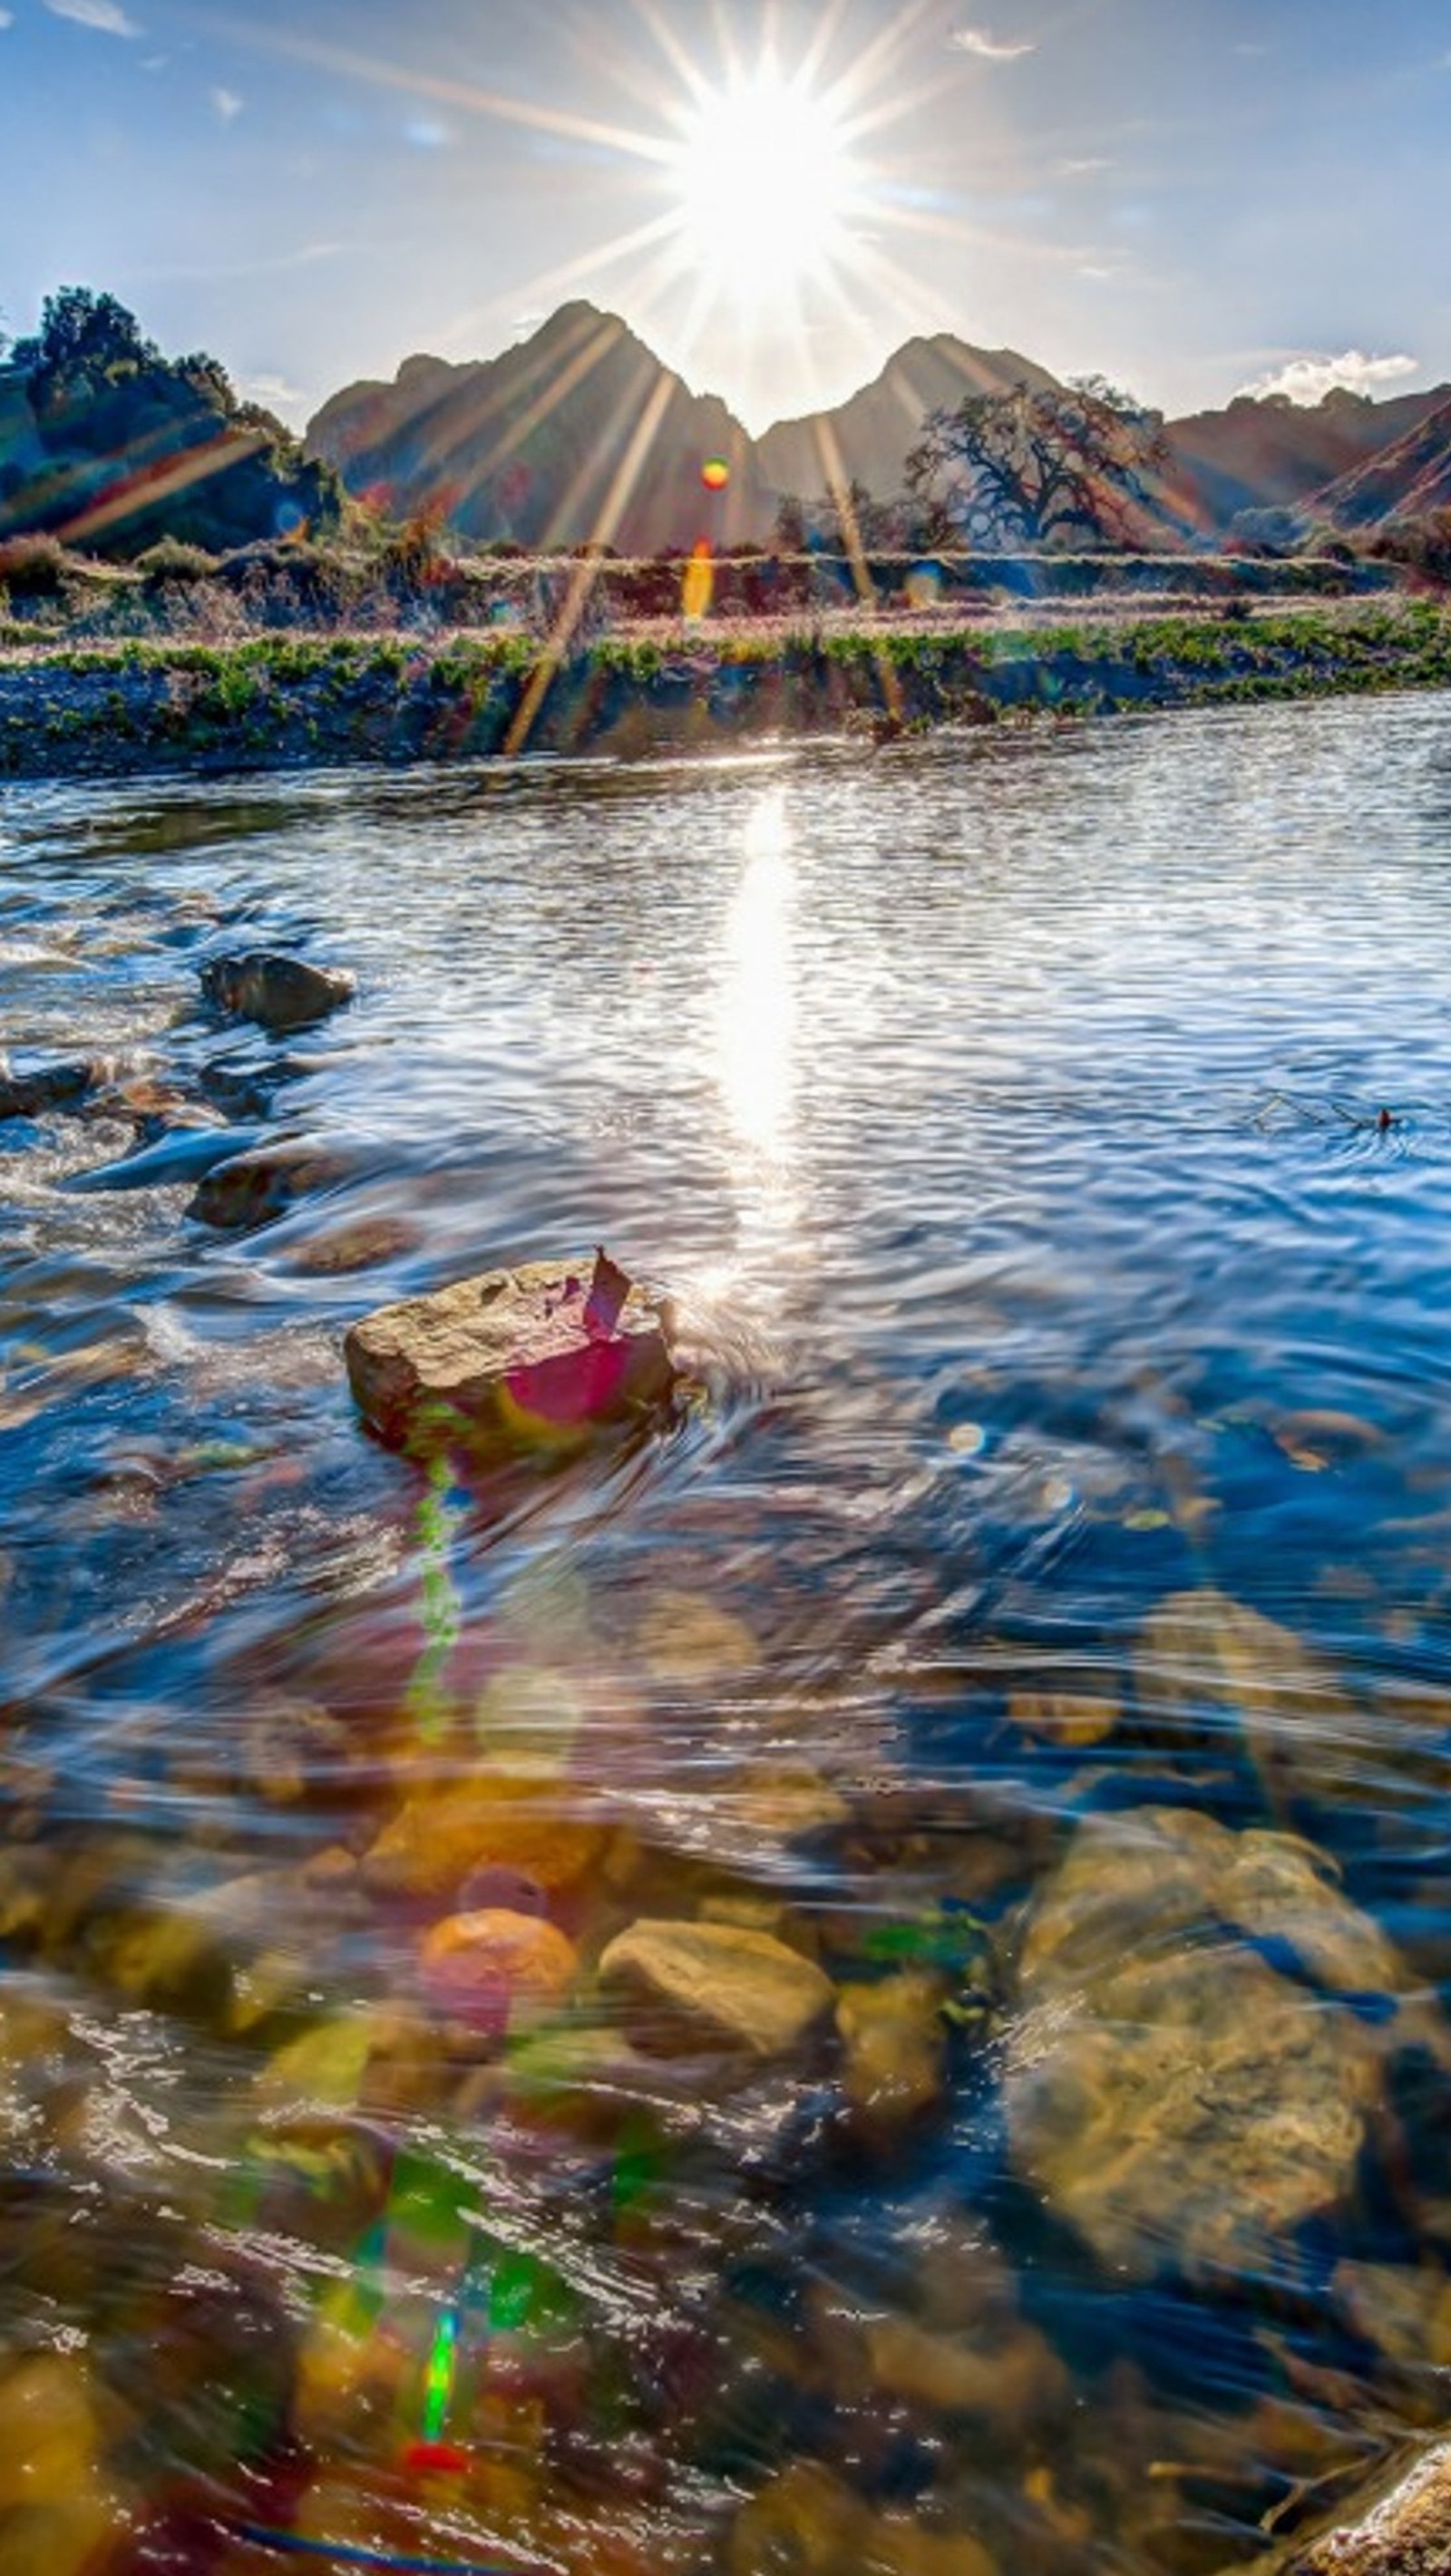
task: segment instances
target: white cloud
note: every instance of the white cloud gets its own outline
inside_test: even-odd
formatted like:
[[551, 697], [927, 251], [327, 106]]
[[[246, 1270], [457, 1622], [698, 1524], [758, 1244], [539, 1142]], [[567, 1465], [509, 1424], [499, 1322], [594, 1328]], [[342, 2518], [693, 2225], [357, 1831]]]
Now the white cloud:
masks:
[[1065, 158], [1054, 165], [1054, 175], [1065, 178], [1070, 178], [1105, 173], [1116, 165], [1106, 157], [1086, 156]]
[[971, 25], [965, 25], [951, 31], [950, 41], [956, 48], [982, 60], [998, 63], [1016, 61], [1036, 51], [1035, 41], [998, 39], [990, 28]]
[[241, 97], [221, 86], [216, 86], [209, 91], [210, 104], [224, 123], [232, 122], [242, 111], [245, 103]]
[[1268, 374], [1238, 388], [1236, 392], [1261, 399], [1273, 395], [1283, 395], [1299, 405], [1314, 405], [1336, 386], [1367, 395], [1420, 371], [1420, 360], [1404, 353], [1373, 357], [1357, 350], [1348, 350], [1337, 356], [1301, 353]]
[[237, 390], [241, 398], [284, 416], [297, 413], [306, 402], [305, 392], [280, 374], [261, 373], [238, 379]]
[[45, 0], [45, 5], [52, 14], [98, 32], [124, 38], [135, 38], [143, 32], [128, 16], [117, 0]]
[[0, 32], [13, 26], [14, 22], [13, 12], [5, 8], [0, 8]]

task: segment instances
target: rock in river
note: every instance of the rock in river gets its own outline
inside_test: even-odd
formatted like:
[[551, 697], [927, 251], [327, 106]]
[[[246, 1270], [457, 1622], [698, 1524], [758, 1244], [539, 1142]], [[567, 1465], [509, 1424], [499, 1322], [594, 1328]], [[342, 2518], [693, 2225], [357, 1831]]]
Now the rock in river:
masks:
[[14, 1117], [35, 1118], [51, 1110], [75, 1112], [92, 1086], [96, 1069], [86, 1060], [53, 1062], [16, 1072], [0, 1055], [0, 1120]]
[[638, 2040], [668, 2055], [678, 2046], [737, 2051], [758, 2058], [786, 2057], [798, 2048], [833, 2009], [834, 1989], [820, 1968], [771, 1934], [697, 1921], [641, 1920], [609, 1944], [598, 1965], [601, 1984], [629, 2000]]
[[357, 980], [347, 971], [320, 967], [283, 952], [261, 950], [212, 959], [200, 969], [204, 997], [216, 1008], [232, 1016], [249, 1019], [273, 1033], [286, 1033], [311, 1025], [354, 997]]
[[1034, 1906], [1018, 1971], [1022, 2010], [1006, 2046], [1005, 2096], [1014, 2160], [1106, 2265], [1145, 2277], [1163, 2264], [1206, 2279], [1272, 2268], [1277, 2237], [1342, 2202], [1351, 2187], [1389, 2029], [1395, 2028], [1399, 1963], [1375, 1925], [1324, 1882], [1305, 1846], [1275, 1832], [1232, 1832], [1196, 1812], [1152, 1809], [1085, 1821]]
[[603, 1423], [627, 1421], [666, 1403], [677, 1376], [661, 1307], [600, 1253], [593, 1268], [545, 1261], [471, 1277], [435, 1294], [384, 1307], [351, 1328], [345, 1340], [346, 1365], [355, 1399], [368, 1422], [390, 1443], [418, 1448], [464, 1433], [498, 1447], [569, 1446]]
[[1451, 2576], [1451, 2444], [1442, 2439], [1412, 2466], [1380, 2473], [1327, 2531], [1269, 2562], [1253, 2561], [1254, 2570], [1271, 2563], [1279, 2576]]
[[227, 1229], [260, 1225], [280, 1215], [302, 1196], [333, 1187], [357, 1171], [357, 1155], [328, 1140], [294, 1139], [236, 1152], [211, 1164], [188, 1206], [186, 1214], [206, 1224]]

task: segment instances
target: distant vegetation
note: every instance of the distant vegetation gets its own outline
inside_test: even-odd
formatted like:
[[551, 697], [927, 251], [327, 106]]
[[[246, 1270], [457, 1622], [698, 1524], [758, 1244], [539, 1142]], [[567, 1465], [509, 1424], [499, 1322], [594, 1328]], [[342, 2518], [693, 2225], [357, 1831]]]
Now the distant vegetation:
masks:
[[1184, 537], [1183, 525], [1166, 519], [1161, 493], [1166, 454], [1162, 417], [1101, 377], [1062, 387], [1015, 387], [1004, 393], [976, 393], [928, 415], [921, 440], [906, 462], [907, 490], [919, 503], [935, 498], [960, 542], [995, 549], [1079, 543], [1136, 546]]
[[[529, 553], [511, 538], [464, 535], [447, 492], [406, 513], [407, 478], [350, 490], [269, 413], [239, 398], [222, 367], [206, 353], [167, 359], [115, 297], [69, 286], [46, 300], [39, 328], [0, 356], [0, 642], [63, 634], [82, 642], [171, 637], [221, 645], [263, 633], [440, 633], [492, 629], [574, 650], [606, 633], [681, 618], [689, 544], [622, 559], [602, 540]], [[709, 541], [712, 620], [914, 619], [935, 608], [970, 615], [1015, 600], [1227, 600], [1272, 592], [1316, 596], [1396, 584], [1437, 587], [1451, 579], [1451, 508], [1410, 508], [1344, 527], [1311, 496], [1222, 506], [1216, 543], [1199, 483], [1158, 414], [1099, 377], [1064, 385], [1016, 358], [1024, 379], [975, 389], [927, 412], [915, 447], [900, 450], [898, 489], [879, 493], [846, 472], [838, 488], [804, 498], [726, 479], [759, 537], [727, 544], [725, 519]], [[550, 430], [560, 456], [632, 429], [656, 362], [618, 323], [569, 307], [523, 349], [473, 371], [411, 360], [395, 386], [358, 390], [372, 426], [402, 408], [393, 436], [426, 417], [504, 453], [514, 432], [532, 442], [535, 516], [558, 519], [540, 416], [570, 413]], [[1275, 489], [1289, 435], [1338, 460], [1375, 406], [1345, 400], [1286, 426], [1283, 404], [1238, 402], [1209, 425], [1234, 453], [1224, 493]], [[1417, 497], [1451, 489], [1450, 414], [1431, 405], [1398, 438], [1325, 490], [1379, 503], [1403, 466]], [[605, 375], [628, 360], [622, 414], [600, 422]], [[691, 511], [708, 519], [721, 497], [701, 494], [698, 463], [690, 463]], [[354, 484], [385, 443], [345, 463]], [[721, 426], [707, 399], [700, 426]]]
[[203, 352], [168, 360], [115, 297], [68, 286], [45, 300], [39, 331], [14, 343], [0, 369], [0, 536], [39, 532], [101, 557], [132, 559], [160, 541], [221, 552], [255, 540], [331, 531], [341, 516], [341, 487], [330, 466], [305, 460], [298, 440], [267, 411], [239, 399], [220, 363]]

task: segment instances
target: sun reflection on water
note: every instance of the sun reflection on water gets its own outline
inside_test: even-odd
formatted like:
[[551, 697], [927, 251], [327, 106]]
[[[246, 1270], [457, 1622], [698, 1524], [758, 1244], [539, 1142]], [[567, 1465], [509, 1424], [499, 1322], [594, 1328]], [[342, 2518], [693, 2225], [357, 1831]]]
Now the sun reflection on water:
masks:
[[716, 1005], [716, 1077], [719, 1082], [737, 1211], [739, 1269], [768, 1278], [800, 1226], [800, 1195], [795, 1163], [795, 1117], [801, 1000], [796, 914], [797, 876], [784, 788], [775, 784], [751, 809], [744, 836], [743, 867], [725, 919]]

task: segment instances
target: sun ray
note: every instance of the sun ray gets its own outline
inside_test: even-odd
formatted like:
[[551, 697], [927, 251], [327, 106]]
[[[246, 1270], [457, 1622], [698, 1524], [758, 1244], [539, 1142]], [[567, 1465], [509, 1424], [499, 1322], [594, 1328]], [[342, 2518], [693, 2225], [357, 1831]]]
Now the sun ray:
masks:
[[520, 98], [435, 74], [414, 65], [403, 65], [289, 30], [259, 28], [251, 20], [230, 16], [207, 16], [206, 32], [211, 39], [220, 35], [254, 50], [280, 55], [416, 98], [429, 99], [478, 116], [617, 151], [650, 164], [668, 164], [673, 152], [668, 138], [589, 117], [561, 108], [540, 106]]
[[601, 567], [597, 550], [611, 543], [647, 462], [673, 389], [669, 375], [661, 375], [644, 406], [596, 520], [588, 551], [575, 567], [562, 608], [513, 718], [503, 748], [505, 757], [517, 757], [527, 745], [545, 698], [569, 650]]
[[708, 94], [709, 82], [697, 63], [672, 29], [654, 0], [632, 0], [636, 13], [651, 33], [685, 91], [698, 101]]
[[864, 95], [884, 78], [891, 63], [904, 53], [909, 41], [926, 20], [938, 16], [938, 0], [913, 0], [913, 5], [891, 17], [874, 38], [823, 93], [828, 109], [836, 115], [853, 94]]
[[[623, 335], [624, 325], [612, 315], [597, 320], [585, 315], [564, 338], [554, 341], [548, 359], [541, 358], [533, 373], [539, 389], [521, 414], [509, 421], [482, 457], [470, 452], [468, 462], [469, 479], [479, 485], [522, 446], [578, 385], [584, 382]], [[509, 391], [487, 391], [471, 403], [460, 425], [456, 405], [446, 397], [442, 407], [453, 435], [423, 442], [420, 465], [437, 485], [447, 485], [450, 465], [464, 450], [472, 451], [481, 432], [513, 392]], [[417, 439], [417, 426], [410, 423], [410, 438]]]

